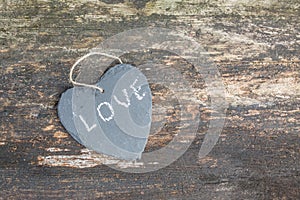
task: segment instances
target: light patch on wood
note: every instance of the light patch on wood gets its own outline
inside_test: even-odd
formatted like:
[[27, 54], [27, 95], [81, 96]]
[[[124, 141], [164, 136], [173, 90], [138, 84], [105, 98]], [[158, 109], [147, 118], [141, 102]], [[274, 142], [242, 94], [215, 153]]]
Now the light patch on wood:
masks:
[[47, 148], [46, 151], [51, 152], [67, 152], [71, 150], [67, 149], [64, 149], [52, 147], [51, 148]]
[[56, 127], [54, 125], [50, 125], [42, 129], [44, 131], [50, 131], [54, 129]]
[[68, 134], [64, 132], [58, 131], [54, 133], [54, 137], [57, 138], [62, 139], [63, 138], [67, 138], [68, 136]]
[[235, 61], [240, 61], [244, 55], [251, 57], [256, 57], [261, 53], [265, 53], [268, 49], [270, 45], [265, 42], [258, 41], [247, 35], [234, 33], [229, 33], [223, 30], [219, 30], [208, 26], [203, 26], [203, 24], [196, 21], [193, 27], [201, 29], [202, 35], [200, 41], [203, 45], [208, 46], [216, 51], [221, 52], [221, 54], [212, 58], [216, 62], [220, 62], [228, 60]]
[[245, 119], [241, 117], [236, 115], [232, 115], [234, 116], [227, 116], [227, 119], [230, 119], [236, 121], [242, 121]]
[[[147, 15], [156, 14], [173, 15], [178, 16], [187, 15], [191, 15], [210, 14], [218, 12], [223, 12], [227, 14], [237, 12], [240, 14], [246, 14], [251, 11], [244, 8], [250, 7], [254, 7], [263, 9], [267, 8], [271, 8], [275, 6], [280, 7], [287, 5], [284, 3], [277, 0], [157, 0], [155, 1], [151, 1], [147, 3], [144, 12]], [[297, 5], [288, 5], [292, 7], [297, 7]]]
[[6, 67], [6, 74], [9, 74], [14, 72], [14, 66], [10, 66]]
[[[87, 149], [82, 149], [81, 154], [79, 155], [56, 155], [42, 156], [38, 156], [38, 165], [48, 166], [55, 167], [62, 167], [83, 168], [87, 168], [94, 167], [100, 165], [115, 165], [121, 168], [139, 168], [144, 166], [144, 162], [130, 161], [120, 160], [113, 157], [101, 154], [96, 153]], [[156, 162], [152, 162], [154, 163], [147, 163], [150, 164], [155, 165], [160, 164]]]
[[210, 157], [206, 156], [208, 157], [205, 157], [201, 159], [198, 160], [198, 163], [202, 165], [208, 165], [212, 168], [218, 167], [217, 166], [218, 160], [214, 158]]
[[240, 97], [240, 96], [229, 93], [226, 93], [226, 100], [230, 105], [234, 106], [243, 105], [247, 106], [257, 104], [262, 104], [261, 102], [255, 99], [250, 98], [246, 97]]
[[9, 49], [0, 49], [0, 53], [5, 53], [9, 52]]
[[296, 123], [298, 120], [294, 118], [289, 118], [287, 121], [290, 123]]
[[[123, 3], [119, 3], [109, 4], [104, 2], [98, 1], [80, 0], [83, 2], [87, 2], [91, 4], [95, 5], [95, 7], [100, 7], [102, 8], [97, 11], [99, 12], [95, 12], [92, 14], [86, 14], [82, 16], [81, 17], [85, 19], [98, 21], [98, 20], [103, 21], [107, 21], [105, 22], [112, 21], [113, 18], [114, 20], [115, 21], [122, 21], [124, 17], [133, 16], [137, 16], [135, 15], [139, 12], [138, 11], [133, 4], [127, 1]], [[75, 2], [68, 2], [69, 6], [72, 7], [76, 6], [78, 4]], [[80, 18], [76, 19], [78, 22], [83, 21], [81, 20], [83, 19]]]
[[[219, 192], [229, 192], [235, 190], [236, 187], [232, 186], [229, 186], [227, 182], [223, 183], [222, 183], [217, 186], [216, 191]], [[227, 194], [228, 196], [228, 193]]]
[[243, 114], [246, 116], [252, 116], [259, 115], [262, 113], [258, 110], [248, 110], [248, 114]]
[[200, 165], [201, 164], [205, 164], [209, 162], [216, 160], [211, 157], [207, 156], [208, 157], [205, 157], [199, 160]]
[[0, 142], [0, 145], [5, 145], [7, 143], [4, 142]]
[[[226, 99], [229, 104], [233, 106], [244, 105], [249, 106], [247, 105], [252, 105], [257, 104], [261, 106], [265, 106], [265, 104], [268, 104], [274, 100], [274, 98], [278, 98], [287, 99], [292, 97], [296, 97], [300, 96], [300, 82], [297, 74], [291, 74], [283, 73], [279, 77], [275, 77], [271, 79], [266, 80], [258, 79], [252, 79], [249, 77], [244, 76], [238, 77], [225, 77], [224, 82], [226, 86]], [[254, 94], [259, 96], [255, 98], [248, 98], [249, 94]]]
[[289, 98], [292, 96], [299, 96], [300, 94], [300, 82], [294, 77], [284, 77], [286, 78], [281, 78], [273, 80], [266, 81], [266, 82], [261, 84], [259, 88], [253, 91], [255, 93], [259, 95], [268, 96], [272, 96], [284, 98]]

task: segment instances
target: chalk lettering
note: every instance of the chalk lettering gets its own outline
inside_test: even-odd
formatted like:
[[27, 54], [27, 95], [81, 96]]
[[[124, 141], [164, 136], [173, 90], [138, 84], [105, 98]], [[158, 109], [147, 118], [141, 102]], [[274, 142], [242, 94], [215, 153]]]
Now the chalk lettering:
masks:
[[130, 106], [130, 100], [128, 96], [127, 90], [125, 89], [122, 90], [122, 91], [126, 99], [127, 103], [119, 101], [117, 97], [114, 95], [114, 99], [118, 104], [123, 106], [127, 108]]
[[140, 86], [136, 88], [135, 87], [136, 82], [137, 84], [138, 79], [135, 79], [134, 83], [131, 85], [130, 86], [131, 89], [133, 89], [135, 95], [138, 100], [141, 100], [145, 97], [146, 93], [144, 92], [141, 96], [139, 93], [140, 89], [141, 91], [141, 86]]
[[82, 116], [80, 114], [79, 116], [80, 120], [82, 121], [86, 128], [88, 132], [89, 132], [95, 128], [96, 126], [96, 124], [93, 124], [90, 128], [89, 126]]
[[[104, 122], [107, 122], [113, 119], [114, 115], [114, 111], [111, 105], [112, 104], [110, 104], [107, 102], [102, 102], [104, 103], [100, 103], [97, 107], [97, 110], [100, 117]], [[102, 106], [103, 106], [106, 105], [109, 109], [111, 113], [112, 114], [108, 117], [104, 117], [101, 112], [101, 110], [100, 110]]]
[[[100, 103], [97, 107], [97, 110], [100, 117], [104, 122], [107, 122], [113, 119], [115, 114], [114, 111], [114, 110], [111, 104], [107, 102], [102, 102], [104, 103]], [[125, 102], [119, 100], [116, 95], [113, 96], [114, 100], [120, 105], [126, 107], [124, 108], [129, 108], [129, 107], [131, 104], [130, 99], [128, 93], [126, 89], [123, 89], [122, 92], [124, 96], [126, 101], [123, 101]], [[130, 87], [133, 91], [133, 93], [138, 100], [142, 100], [145, 97], [146, 93], [145, 91], [143, 94], [139, 94], [141, 90], [141, 86], [136, 87], [136, 83], [138, 82], [138, 77], [130, 86]], [[103, 106], [107, 106], [111, 113], [112, 114], [108, 117], [103, 116], [101, 111], [101, 107]], [[88, 127], [87, 124], [86, 127]]]

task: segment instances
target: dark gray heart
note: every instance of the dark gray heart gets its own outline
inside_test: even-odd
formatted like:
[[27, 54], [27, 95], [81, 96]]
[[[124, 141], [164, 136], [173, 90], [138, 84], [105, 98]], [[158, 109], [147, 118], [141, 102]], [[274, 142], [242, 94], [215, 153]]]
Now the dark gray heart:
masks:
[[71, 134], [73, 138], [86, 147], [95, 151], [128, 160], [133, 160], [141, 157], [141, 154], [144, 150], [149, 134], [151, 123], [152, 97], [150, 88], [146, 78], [138, 69], [130, 65], [122, 64], [109, 69], [101, 78], [97, 85], [105, 90], [103, 94], [96, 90], [86, 87], [75, 87], [63, 93], [58, 105], [58, 114], [61, 121], [67, 131]]

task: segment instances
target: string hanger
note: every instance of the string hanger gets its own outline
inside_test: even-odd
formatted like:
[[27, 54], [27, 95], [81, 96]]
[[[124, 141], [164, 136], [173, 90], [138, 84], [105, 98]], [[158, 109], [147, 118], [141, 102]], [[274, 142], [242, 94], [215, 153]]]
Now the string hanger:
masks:
[[102, 94], [104, 91], [104, 89], [95, 85], [83, 83], [78, 82], [74, 80], [73, 79], [73, 72], [76, 66], [83, 60], [88, 57], [92, 55], [100, 55], [116, 59], [118, 59], [121, 64], [123, 64], [122, 60], [118, 57], [109, 54], [98, 52], [90, 52], [79, 59], [74, 63], [70, 71], [69, 75], [69, 79], [71, 83], [75, 86], [79, 86], [88, 87], [99, 90]]

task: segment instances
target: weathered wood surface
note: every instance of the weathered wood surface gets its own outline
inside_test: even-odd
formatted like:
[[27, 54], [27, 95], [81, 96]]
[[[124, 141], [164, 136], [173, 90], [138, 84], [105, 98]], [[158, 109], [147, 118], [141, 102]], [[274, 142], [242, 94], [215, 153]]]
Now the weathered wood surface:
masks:
[[[209, 1], [171, 1], [167, 0], [149, 1], [123, 0], [107, 1], [64, 1], [60, 0], [50, 1], [31, 0], [25, 1], [2, 0], [0, 6], [0, 63], [1, 67], [0, 108], [0, 199], [46, 199], [50, 198], [91, 199], [97, 198], [104, 199], [300, 199], [300, 193], [300, 75], [300, 62], [299, 1], [256, 0], [228, 1], [217, 0]], [[89, 152], [73, 140], [62, 127], [57, 116], [56, 106], [61, 93], [71, 86], [67, 79], [70, 67], [79, 58], [106, 38], [125, 30], [147, 26], [157, 26], [180, 30], [197, 40], [207, 51], [218, 67], [227, 90], [226, 98], [229, 104], [225, 126], [217, 144], [206, 158], [198, 160], [197, 155], [204, 136], [200, 134], [186, 153], [171, 165], [158, 171], [144, 174], [130, 174], [117, 171], [104, 165], [108, 160], [96, 154]], [[167, 132], [151, 137], [147, 146], [147, 151], [161, 147], [172, 138], [172, 127]], [[137, 64], [152, 57], [159, 60], [160, 52], [155, 52], [149, 57], [147, 53], [126, 55], [122, 57], [129, 62]], [[209, 116], [204, 114], [199, 132], [204, 131]], [[181, 63], [169, 56], [163, 62]], [[154, 88], [153, 92], [159, 94], [159, 89]], [[201, 83], [199, 79], [197, 87], [201, 88]]]

